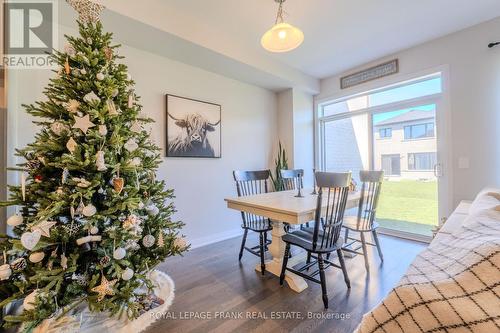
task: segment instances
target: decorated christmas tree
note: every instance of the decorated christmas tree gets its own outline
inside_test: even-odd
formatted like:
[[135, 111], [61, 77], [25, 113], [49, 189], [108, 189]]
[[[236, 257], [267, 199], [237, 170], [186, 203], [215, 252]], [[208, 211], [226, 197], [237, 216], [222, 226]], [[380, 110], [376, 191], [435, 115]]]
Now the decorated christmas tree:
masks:
[[22, 313], [18, 316], [5, 316], [6, 326], [22, 324], [27, 332], [47, 318], [62, 313], [76, 304], [87, 303], [90, 310], [135, 318], [144, 311], [141, 300], [144, 295], [139, 289], [153, 290], [149, 272], [169, 256], [177, 255], [187, 250], [187, 245], [179, 233], [182, 223], [171, 220], [173, 191], [165, 189], [165, 183], [155, 179], [155, 172], [161, 162], [159, 149], [151, 140], [145, 128], [152, 120], [142, 116], [138, 97], [134, 93], [134, 82], [117, 52], [118, 46], [112, 44], [112, 34], [104, 32], [98, 16], [103, 7], [86, 0], [67, 0], [79, 13], [79, 37], [67, 37], [68, 42], [63, 52], [54, 51], [53, 58], [60, 68], [45, 89], [46, 100], [25, 106], [28, 113], [39, 119], [36, 123], [40, 128], [33, 143], [17, 153], [26, 161], [17, 168], [25, 176], [20, 186], [10, 186], [10, 200], [3, 206], [14, 206], [17, 213], [7, 220], [15, 236], [0, 235], [0, 309], [17, 300], [24, 300]]

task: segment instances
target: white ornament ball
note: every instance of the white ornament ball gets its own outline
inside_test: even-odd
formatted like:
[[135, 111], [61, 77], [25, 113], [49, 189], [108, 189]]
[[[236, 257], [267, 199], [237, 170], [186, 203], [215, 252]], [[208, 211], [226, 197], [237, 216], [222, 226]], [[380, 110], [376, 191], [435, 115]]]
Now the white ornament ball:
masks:
[[133, 276], [134, 275], [134, 271], [132, 269], [128, 268], [126, 268], [123, 272], [121, 276], [122, 280], [126, 281], [130, 280]]
[[97, 212], [97, 210], [95, 206], [91, 204], [88, 205], [84, 207], [82, 212], [84, 216], [89, 217], [90, 217], [96, 214]]
[[88, 72], [84, 69], [81, 69], [80, 72], [82, 75], [86, 75], [87, 73]]
[[9, 279], [12, 273], [12, 271], [9, 264], [5, 264], [0, 266], [0, 281], [6, 280]]
[[126, 75], [126, 79], [130, 81], [132, 77], [131, 76], [128, 72]]
[[23, 222], [23, 217], [20, 215], [14, 215], [10, 217], [9, 217], [7, 221], [7, 224], [10, 226], [14, 227], [22, 224]]
[[114, 250], [113, 257], [115, 260], [119, 260], [123, 259], [126, 255], [126, 250], [124, 248], [120, 247]]
[[138, 147], [138, 145], [136, 141], [132, 139], [130, 139], [124, 144], [124, 148], [128, 151], [131, 152], [135, 151]]
[[153, 205], [148, 205], [146, 208], [147, 213], [151, 216], [155, 216], [159, 214], [159, 209], [156, 205], [152, 204]]
[[45, 256], [44, 252], [34, 252], [36, 253], [32, 253], [29, 257], [29, 261], [33, 263], [37, 263], [41, 262], [44, 258]]
[[108, 132], [106, 125], [99, 125], [98, 130], [100, 135], [102, 136], [106, 136]]
[[51, 124], [51, 129], [54, 134], [58, 136], [59, 136], [68, 130], [67, 126], [60, 122], [53, 122], [55, 123]]
[[174, 240], [174, 246], [179, 248], [181, 249], [185, 249], [187, 247], [187, 243], [186, 239], [182, 237], [179, 237]]
[[90, 232], [92, 235], [96, 235], [99, 231], [98, 227], [94, 226], [90, 228]]
[[148, 248], [152, 247], [155, 243], [156, 240], [154, 236], [150, 235], [145, 235], [142, 241], [142, 242], [145, 247]]
[[96, 76], [97, 80], [101, 81], [104, 80], [105, 76], [103, 73], [98, 73]]
[[119, 92], [119, 90], [115, 88], [112, 93], [113, 98], [114, 97], [118, 96]]
[[38, 289], [36, 289], [24, 299], [23, 304], [24, 310], [29, 311], [35, 309], [35, 305], [34, 304], [36, 300], [36, 297], [41, 294], [41, 291]]

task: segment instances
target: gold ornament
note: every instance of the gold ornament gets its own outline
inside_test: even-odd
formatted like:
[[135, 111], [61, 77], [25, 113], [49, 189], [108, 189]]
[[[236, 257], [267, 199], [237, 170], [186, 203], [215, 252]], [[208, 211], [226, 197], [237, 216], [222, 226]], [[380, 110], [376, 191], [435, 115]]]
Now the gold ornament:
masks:
[[67, 143], [66, 146], [68, 150], [73, 154], [77, 147], [77, 144], [75, 140], [71, 137], [70, 138]]
[[80, 106], [80, 102], [76, 101], [78, 100], [70, 99], [68, 102], [64, 103], [64, 106], [67, 111], [71, 113], [75, 113], [78, 112]]
[[67, 57], [64, 65], [65, 71], [65, 72], [68, 76], [71, 72], [71, 70], [69, 62], [69, 58]]
[[119, 113], [114, 102], [110, 99], [108, 99], [106, 103], [107, 107], [107, 108], [109, 115], [114, 116], [119, 115]]
[[78, 12], [79, 16], [78, 20], [83, 23], [95, 23], [99, 21], [100, 14], [105, 7], [105, 6], [95, 3], [89, 0], [66, 0], [68, 4], [69, 4]]
[[82, 117], [75, 116], [74, 119], [75, 119], [75, 123], [72, 127], [72, 128], [76, 128], [81, 130], [84, 134], [87, 134], [88, 129], [96, 126], [95, 125], [95, 124], [91, 122], [88, 114]]
[[50, 230], [53, 226], [57, 224], [56, 222], [52, 221], [44, 221], [40, 223], [32, 228], [35, 232], [36, 231], [40, 232], [41, 235], [45, 237], [50, 237]]
[[105, 164], [105, 155], [103, 151], [98, 151], [96, 155], [96, 162], [97, 170], [100, 171], [105, 171], [107, 170], [107, 166]]
[[119, 194], [121, 193], [124, 187], [124, 179], [119, 177], [113, 179], [113, 184], [115, 191]]
[[111, 61], [113, 57], [113, 50], [111, 48], [107, 47], [104, 50], [105, 56], [108, 61]]
[[159, 247], [163, 247], [165, 245], [164, 240], [163, 232], [160, 231], [158, 238], [158, 239], [157, 243]]
[[108, 281], [104, 275], [102, 275], [101, 281], [100, 285], [93, 288], [92, 287], [92, 291], [98, 293], [98, 299], [97, 297], [98, 302], [102, 301], [103, 298], [108, 295], [112, 297], [115, 293], [113, 289], [114, 285], [117, 283], [117, 279], [109, 281]]

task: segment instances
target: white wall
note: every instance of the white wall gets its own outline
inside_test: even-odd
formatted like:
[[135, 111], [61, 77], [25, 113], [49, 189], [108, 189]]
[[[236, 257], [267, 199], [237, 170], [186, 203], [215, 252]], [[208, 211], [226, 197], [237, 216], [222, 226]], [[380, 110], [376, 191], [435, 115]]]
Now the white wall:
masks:
[[[137, 92], [141, 97], [144, 112], [156, 120], [152, 133], [154, 139], [162, 149], [165, 149], [165, 94], [169, 93], [222, 104], [222, 159], [164, 159], [157, 175], [159, 179], [165, 179], [168, 187], [175, 189], [175, 202], [178, 212], [175, 217], [187, 223], [183, 231], [195, 247], [240, 234], [241, 215], [225, 207], [224, 197], [237, 195], [231, 173], [235, 169], [264, 169], [270, 167], [277, 127], [276, 116], [277, 102], [276, 93], [250, 85], [130, 47], [124, 46], [119, 53], [126, 57], [123, 61], [128, 65], [131, 74], [136, 83]], [[9, 165], [16, 164], [12, 154], [15, 147], [22, 147], [33, 140], [33, 135], [37, 130], [30, 118], [19, 106], [23, 103], [30, 103], [43, 98], [42, 91], [52, 73], [44, 70], [31, 71], [13, 71], [9, 77]], [[73, 29], [61, 28], [61, 33], [77, 34]], [[16, 182], [17, 175], [10, 174], [10, 182]], [[62, 36], [60, 44], [65, 45]]]
[[[500, 39], [500, 17], [493, 20], [386, 57], [339, 75], [324, 79], [321, 83], [321, 92], [316, 98], [316, 102], [346, 96], [390, 84], [437, 67], [444, 66], [449, 68], [449, 107], [451, 111], [451, 122], [445, 126], [451, 130], [451, 142], [448, 148], [451, 152], [451, 178], [452, 192], [449, 199], [455, 204], [460, 200], [473, 198], [480, 189], [488, 184], [500, 186], [500, 48], [488, 49], [486, 44]], [[339, 83], [340, 77], [392, 58], [400, 58], [400, 74], [377, 80], [345, 90], [340, 90]], [[470, 169], [461, 169], [457, 166], [460, 157], [470, 158]]]

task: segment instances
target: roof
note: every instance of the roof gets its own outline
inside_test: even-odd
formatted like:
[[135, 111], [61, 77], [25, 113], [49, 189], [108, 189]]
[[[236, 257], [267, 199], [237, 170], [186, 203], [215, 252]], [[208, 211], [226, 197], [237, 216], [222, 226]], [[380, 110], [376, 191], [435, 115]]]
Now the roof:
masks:
[[374, 124], [375, 126], [379, 126], [392, 124], [420, 120], [427, 119], [431, 119], [435, 117], [435, 110], [430, 111], [418, 110], [412, 110], [405, 113], [396, 116], [385, 120]]

